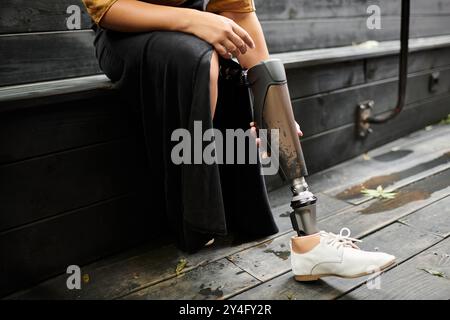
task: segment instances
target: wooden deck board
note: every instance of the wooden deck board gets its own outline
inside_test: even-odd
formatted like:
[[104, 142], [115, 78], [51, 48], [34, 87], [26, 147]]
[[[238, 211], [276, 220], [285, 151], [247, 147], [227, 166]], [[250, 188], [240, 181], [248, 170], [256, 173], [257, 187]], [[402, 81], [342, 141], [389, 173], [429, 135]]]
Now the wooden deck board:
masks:
[[258, 281], [226, 259], [220, 260], [206, 265], [165, 282], [160, 283], [152, 287], [137, 292], [126, 297], [128, 299], [225, 299], [230, 295], [244, 290], [255, 285]]
[[[26, 291], [16, 294], [11, 298], [22, 298], [109, 299], [116, 298], [139, 299], [224, 299], [232, 297], [236, 299], [335, 299], [354, 289], [348, 297], [372, 297], [362, 287], [367, 278], [344, 280], [330, 277], [313, 284], [299, 284], [294, 281], [290, 273], [288, 240], [292, 233], [288, 216], [290, 195], [287, 186], [270, 193], [275, 218], [280, 229], [280, 234], [246, 243], [234, 244], [231, 237], [217, 238], [214, 245], [192, 255], [186, 255], [171, 245], [139, 251], [119, 259], [115, 257], [82, 268], [82, 272], [89, 274], [91, 281], [83, 286], [83, 290], [72, 292], [65, 289], [66, 274], [59, 276]], [[340, 227], [348, 226], [356, 237], [364, 237], [363, 248], [390, 252], [396, 255], [399, 263], [406, 261], [449, 235], [450, 169], [400, 187], [399, 194], [394, 200], [371, 200], [357, 205], [335, 198], [337, 191], [384, 172], [393, 172], [410, 168], [423, 162], [433, 160], [447, 148], [450, 135], [450, 126], [441, 125], [427, 131], [422, 130], [370, 152], [371, 160], [364, 160], [359, 157], [310, 177], [312, 188], [318, 195], [320, 200], [319, 215], [320, 227], [337, 233]], [[187, 258], [187, 264], [182, 277], [176, 276], [175, 269], [181, 258]], [[391, 152], [397, 150], [412, 150], [401, 157]], [[446, 289], [441, 289], [439, 280], [437, 294], [446, 294]], [[388, 271], [386, 275], [406, 267], [400, 266]], [[436, 286], [436, 280], [430, 280], [431, 286]], [[425, 275], [419, 273], [419, 281]], [[339, 182], [340, 188], [333, 188]]]
[[419, 229], [425, 230], [433, 233], [443, 237], [450, 237], [450, 196], [425, 208], [419, 212], [411, 215], [406, 216], [400, 219], [401, 222]]
[[336, 232], [340, 231], [338, 226], [351, 226], [354, 235], [358, 236], [375, 231], [392, 222], [446, 197], [450, 194], [450, 170], [441, 173], [400, 189], [394, 199], [386, 200], [373, 200], [351, 209], [351, 210], [339, 213], [321, 222], [321, 228]]
[[[386, 299], [390, 300], [405, 299], [443, 299], [448, 300], [450, 297], [450, 260], [449, 256], [450, 248], [450, 239], [448, 238], [441, 242], [403, 264], [387, 272], [382, 276], [379, 290], [370, 290], [363, 286], [343, 297], [343, 299]], [[431, 274], [425, 270], [442, 274], [442, 277]]]
[[[280, 299], [284, 300], [291, 299], [307, 300], [314, 299], [334, 299], [353, 288], [357, 287], [367, 281], [368, 277], [364, 277], [356, 279], [341, 279], [333, 277], [326, 278], [314, 283], [299, 283], [294, 280], [291, 272], [287, 271], [282, 275], [243, 293], [236, 296], [232, 299]], [[416, 231], [409, 227], [399, 223], [395, 223], [375, 233], [365, 237], [361, 247], [363, 249], [372, 251], [376, 248], [390, 252], [397, 257], [397, 263], [401, 263], [412, 255], [416, 254], [443, 239], [439, 237], [426, 232]], [[267, 261], [267, 265], [272, 267], [274, 262], [264, 257], [261, 261]], [[238, 263], [241, 268], [243, 266]]]
[[[382, 212], [378, 214], [363, 214], [359, 212], [360, 208], [356, 207], [332, 216], [328, 219], [325, 219], [320, 227], [327, 226], [323, 229], [338, 232], [337, 226], [343, 227], [344, 226], [356, 231], [358, 237], [366, 235], [391, 223], [400, 218], [450, 194], [450, 187], [448, 187], [448, 181], [450, 181], [450, 170], [439, 175], [433, 176], [411, 186], [404, 187], [406, 196], [410, 192], [426, 192], [432, 190], [436, 190], [430, 194], [428, 199], [415, 201], [405, 204], [403, 198], [399, 196], [399, 205], [394, 200], [392, 205], [395, 209]], [[288, 243], [289, 237], [294, 233], [288, 233], [273, 240], [248, 249], [240, 253], [231, 256], [229, 260], [248, 272], [261, 281], [265, 281], [289, 271], [290, 267], [289, 262], [289, 250]], [[373, 210], [385, 204], [382, 200], [374, 200], [369, 202], [365, 209], [369, 209]], [[152, 288], [147, 288], [146, 292], [152, 291]]]
[[[285, 213], [290, 209], [289, 205], [274, 208], [273, 213], [280, 231], [278, 235], [255, 240], [251, 242], [236, 244], [231, 237], [218, 237], [214, 245], [197, 253], [189, 255], [180, 251], [173, 245], [168, 245], [148, 251], [144, 251], [121, 261], [114, 260], [109, 264], [86, 266], [82, 271], [89, 274], [91, 279], [95, 279], [79, 292], [72, 292], [65, 289], [66, 274], [39, 285], [31, 290], [23, 292], [13, 297], [32, 298], [44, 295], [49, 298], [57, 296], [69, 299], [90, 299], [94, 298], [109, 299], [116, 298], [127, 294], [134, 290], [155, 284], [175, 277], [175, 268], [180, 259], [186, 258], [188, 263], [184, 271], [192, 270], [200, 266], [208, 264], [265, 242], [285, 233], [291, 229], [289, 218]], [[321, 211], [324, 216], [332, 215], [337, 210], [323, 197], [323, 207]], [[112, 277], [118, 281], [111, 282]]]

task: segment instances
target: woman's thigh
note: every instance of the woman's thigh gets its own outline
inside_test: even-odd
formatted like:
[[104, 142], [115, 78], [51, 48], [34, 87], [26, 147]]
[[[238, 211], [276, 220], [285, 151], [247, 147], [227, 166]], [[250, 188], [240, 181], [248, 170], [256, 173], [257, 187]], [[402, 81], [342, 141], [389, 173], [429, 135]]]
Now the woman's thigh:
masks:
[[123, 33], [106, 30], [102, 30], [97, 34], [96, 45], [96, 51], [100, 67], [113, 82], [121, 81], [125, 76], [128, 81], [138, 80], [142, 72], [147, 73], [151, 73], [156, 78], [166, 76], [169, 71], [172, 77], [182, 77], [188, 81], [193, 79], [190, 77], [195, 75], [200, 63], [204, 60], [205, 55], [211, 55], [213, 50], [212, 46], [200, 39], [192, 35], [179, 32], [159, 31], [137, 34]]

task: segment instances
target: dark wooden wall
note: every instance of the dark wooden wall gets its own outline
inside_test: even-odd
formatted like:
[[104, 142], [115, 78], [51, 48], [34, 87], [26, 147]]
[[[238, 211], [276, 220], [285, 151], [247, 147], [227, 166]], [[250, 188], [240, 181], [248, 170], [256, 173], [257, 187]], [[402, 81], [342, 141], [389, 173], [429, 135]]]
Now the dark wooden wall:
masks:
[[[375, 40], [382, 41], [399, 39], [399, 33], [401, 5], [401, 0], [286, 0], [282, 1], [276, 0], [255, 0], [258, 15], [262, 23], [271, 52], [280, 52], [318, 48], [344, 46], [369, 40]], [[449, 34], [450, 30], [450, 2], [446, 0], [411, 0], [411, 38]], [[368, 15], [366, 11], [369, 5], [378, 5], [381, 10], [381, 30], [369, 30], [366, 25]]]
[[[2, 0], [0, 14], [0, 86], [14, 84], [94, 74], [100, 73], [93, 53], [92, 42], [91, 22], [80, 0], [50, 0], [46, 1], [26, 0]], [[255, 0], [257, 12], [261, 20], [271, 53], [318, 48], [344, 46], [369, 40], [393, 40], [399, 38], [400, 0]], [[450, 0], [411, 0], [411, 38], [450, 34]], [[369, 30], [366, 26], [367, 15], [366, 10], [370, 4], [377, 4], [381, 7], [382, 26], [381, 30]], [[74, 4], [78, 5], [82, 9], [81, 30], [67, 30], [66, 21], [68, 15], [66, 11], [67, 7]]]
[[[127, 104], [119, 100], [112, 89], [96, 94], [77, 94], [75, 98], [26, 100], [27, 109], [17, 108], [22, 102], [0, 103], [0, 272], [0, 296], [64, 271], [68, 264], [83, 264], [157, 236], [160, 229], [161, 213], [148, 208], [150, 200], [145, 157], [138, 121]], [[415, 52], [410, 55], [409, 83], [406, 109], [397, 119], [386, 125], [374, 127], [375, 133], [365, 140], [355, 139], [353, 121], [356, 104], [362, 100], [375, 99], [375, 113], [387, 110], [393, 106], [396, 96], [397, 57], [393, 54], [377, 57], [288, 69], [288, 78], [296, 117], [305, 133], [303, 145], [310, 172], [316, 172], [437, 121], [450, 113], [450, 46], [442, 48]], [[4, 86], [100, 74], [92, 45], [93, 36], [89, 18], [83, 10], [82, 30], [70, 31], [66, 29], [66, 7], [72, 4], [81, 4], [80, 0], [3, 0], [0, 7], [0, 87]], [[373, 1], [351, 0], [256, 0], [256, 5], [272, 52], [340, 46], [371, 39], [389, 40], [398, 38], [400, 0]], [[450, 0], [413, 0], [412, 37], [450, 34]], [[365, 28], [366, 6], [375, 3], [380, 3], [383, 18], [381, 31], [369, 31]], [[431, 72], [440, 72], [440, 82], [435, 92], [429, 91], [429, 80]], [[279, 177], [268, 178], [270, 189], [280, 185]]]

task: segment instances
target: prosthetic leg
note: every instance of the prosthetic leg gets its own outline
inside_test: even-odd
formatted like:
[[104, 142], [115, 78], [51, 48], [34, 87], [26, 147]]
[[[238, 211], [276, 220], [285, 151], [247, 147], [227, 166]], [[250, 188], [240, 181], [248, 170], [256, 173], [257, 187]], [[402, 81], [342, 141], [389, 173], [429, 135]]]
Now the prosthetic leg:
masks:
[[[285, 178], [291, 181], [291, 190], [293, 195], [291, 205], [293, 211], [290, 216], [293, 227], [297, 232], [299, 236], [313, 234], [318, 232], [316, 224], [316, 203], [317, 199], [309, 189], [305, 179], [308, 174], [302, 150], [299, 139], [289, 94], [284, 66], [281, 61], [273, 59], [265, 61], [251, 68], [247, 72], [247, 82], [251, 90], [253, 97], [253, 113], [255, 125], [257, 129], [279, 129], [279, 160], [280, 168]], [[270, 144], [270, 135], [267, 142]]]

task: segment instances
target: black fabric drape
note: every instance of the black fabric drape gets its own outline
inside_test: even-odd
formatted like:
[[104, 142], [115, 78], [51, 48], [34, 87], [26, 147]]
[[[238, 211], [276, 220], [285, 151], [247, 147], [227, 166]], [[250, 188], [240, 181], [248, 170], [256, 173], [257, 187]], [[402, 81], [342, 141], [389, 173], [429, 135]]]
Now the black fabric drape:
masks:
[[[194, 136], [194, 121], [201, 121], [203, 131], [214, 127], [220, 130], [241, 128], [246, 131], [252, 118], [247, 88], [239, 85], [237, 81], [220, 77], [218, 103], [213, 125], [211, 118], [209, 90], [209, 75], [212, 46], [194, 36], [177, 32], [156, 31], [145, 33], [122, 33], [98, 28], [95, 44], [100, 67], [117, 86], [124, 101], [139, 112], [142, 120], [151, 175], [150, 179], [154, 190], [148, 197], [153, 209], [166, 215], [177, 243], [182, 250], [195, 251], [215, 235], [224, 235], [232, 231], [240, 237], [248, 239], [272, 234], [277, 232], [268, 201], [266, 191], [259, 164], [238, 164], [210, 165], [203, 164], [175, 165], [171, 160], [171, 151], [176, 142], [171, 142], [171, 134], [175, 129], [185, 128]], [[230, 61], [220, 61], [229, 67], [240, 68], [237, 63]]]

